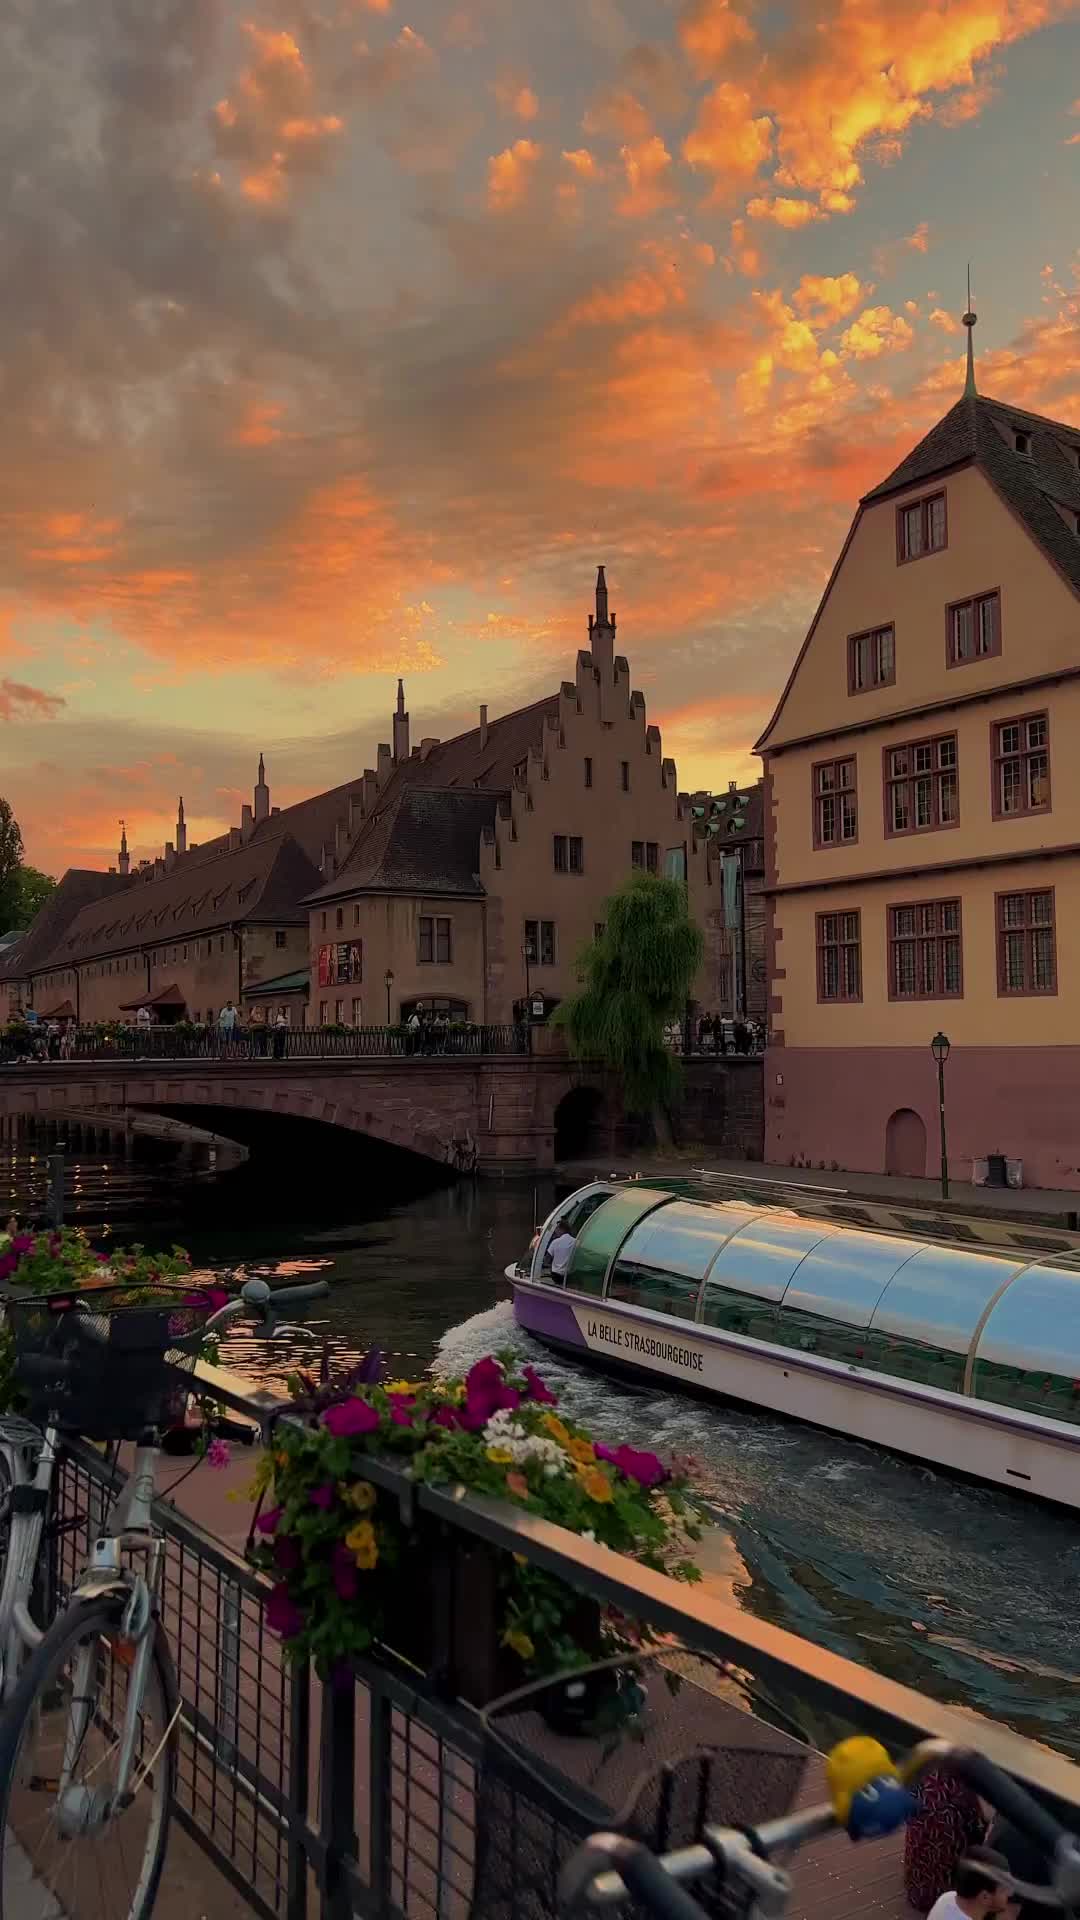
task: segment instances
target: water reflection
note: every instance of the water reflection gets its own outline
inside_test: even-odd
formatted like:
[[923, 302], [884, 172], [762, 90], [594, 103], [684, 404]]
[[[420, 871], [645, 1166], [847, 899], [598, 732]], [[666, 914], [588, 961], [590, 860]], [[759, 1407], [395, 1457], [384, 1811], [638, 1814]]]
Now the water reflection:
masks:
[[[977, 1709], [1080, 1758], [1080, 1690], [1075, 1623], [1080, 1595], [1080, 1528], [1073, 1519], [1007, 1493], [963, 1484], [915, 1464], [746, 1409], [707, 1404], [650, 1387], [635, 1389], [545, 1352], [515, 1327], [502, 1270], [522, 1249], [535, 1215], [551, 1205], [551, 1193], [526, 1186], [456, 1186], [409, 1198], [357, 1173], [345, 1186], [309, 1166], [274, 1191], [255, 1165], [210, 1180], [207, 1162], [158, 1142], [123, 1153], [98, 1152], [98, 1170], [108, 1164], [108, 1205], [119, 1236], [182, 1240], [204, 1271], [293, 1281], [326, 1275], [332, 1292], [311, 1311], [307, 1325], [343, 1365], [378, 1343], [397, 1372], [462, 1371], [487, 1352], [509, 1346], [529, 1355], [560, 1390], [573, 1414], [609, 1440], [695, 1454], [716, 1526], [703, 1551], [708, 1584], [717, 1595], [944, 1701]], [[224, 1358], [249, 1378], [281, 1377], [312, 1352], [309, 1340], [277, 1340], [246, 1328], [228, 1339]], [[0, 1162], [0, 1192], [33, 1172]]]

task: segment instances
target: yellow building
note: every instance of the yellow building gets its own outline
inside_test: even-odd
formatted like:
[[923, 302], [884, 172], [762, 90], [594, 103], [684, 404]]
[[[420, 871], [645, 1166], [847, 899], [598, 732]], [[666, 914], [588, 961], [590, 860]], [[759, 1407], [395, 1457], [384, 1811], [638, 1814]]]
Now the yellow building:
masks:
[[1079, 430], [976, 394], [968, 314], [969, 363], [965, 395], [888, 478], [864, 497], [773, 717], [757, 745], [765, 764], [772, 1045], [766, 1064], [766, 1155], [773, 1162], [912, 1174], [935, 1173], [938, 1161], [937, 1072], [929, 1043], [940, 1029], [952, 1043], [946, 1071], [949, 1149], [956, 1178], [971, 1178], [971, 1162], [998, 1153], [1023, 1160], [1025, 1185], [1080, 1187], [1080, 1006], [1071, 999], [1080, 957], [1080, 437]]

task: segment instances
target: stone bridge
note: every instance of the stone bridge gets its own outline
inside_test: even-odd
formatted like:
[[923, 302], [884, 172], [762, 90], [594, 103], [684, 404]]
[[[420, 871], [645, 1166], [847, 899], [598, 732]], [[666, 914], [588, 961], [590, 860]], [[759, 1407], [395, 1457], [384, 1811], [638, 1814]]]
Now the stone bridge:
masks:
[[[304, 1121], [350, 1133], [451, 1166], [475, 1165], [482, 1174], [548, 1170], [557, 1158], [625, 1153], [638, 1137], [625, 1115], [616, 1076], [554, 1054], [546, 1056], [397, 1057], [305, 1057], [292, 1059], [90, 1060], [0, 1066], [0, 1126], [11, 1115], [53, 1118], [96, 1110], [146, 1109], [200, 1125], [249, 1145], [268, 1141], [274, 1120]], [[726, 1157], [761, 1158], [761, 1061], [699, 1060], [687, 1062], [683, 1133]]]

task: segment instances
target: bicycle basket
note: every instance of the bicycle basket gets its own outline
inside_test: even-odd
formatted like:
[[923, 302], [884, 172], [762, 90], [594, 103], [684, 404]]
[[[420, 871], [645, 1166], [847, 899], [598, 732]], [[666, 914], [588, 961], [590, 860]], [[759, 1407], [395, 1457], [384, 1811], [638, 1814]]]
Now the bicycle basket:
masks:
[[[624, 1832], [659, 1853], [696, 1843], [705, 1824], [742, 1826], [777, 1817], [792, 1808], [809, 1753], [808, 1743], [749, 1714], [744, 1703], [758, 1697], [719, 1660], [673, 1648], [656, 1654], [608, 1663], [518, 1692], [495, 1703], [484, 1712], [484, 1749], [477, 1790], [477, 1860], [471, 1920], [553, 1920], [560, 1912], [558, 1884], [562, 1867], [581, 1843], [597, 1830]], [[713, 1889], [704, 1880], [691, 1889], [706, 1915], [735, 1920], [749, 1903], [738, 1889]], [[566, 1694], [583, 1687], [592, 1711], [571, 1733]], [[629, 1900], [618, 1906], [619, 1920], [645, 1920], [644, 1908]]]
[[52, 1424], [94, 1440], [136, 1440], [149, 1428], [165, 1428], [183, 1421], [189, 1391], [178, 1374], [192, 1371], [198, 1354], [177, 1352], [171, 1342], [198, 1332], [214, 1309], [209, 1296], [198, 1289], [152, 1284], [131, 1287], [86, 1282], [66, 1292], [7, 1301], [5, 1308], [13, 1338], [15, 1382], [28, 1403], [29, 1417], [42, 1426]]

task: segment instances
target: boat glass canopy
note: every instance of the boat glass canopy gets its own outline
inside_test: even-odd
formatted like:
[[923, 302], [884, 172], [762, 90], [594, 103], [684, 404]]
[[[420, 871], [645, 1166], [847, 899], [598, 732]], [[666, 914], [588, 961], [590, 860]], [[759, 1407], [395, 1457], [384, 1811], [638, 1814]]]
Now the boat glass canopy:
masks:
[[598, 1182], [563, 1201], [546, 1224], [533, 1257], [532, 1278], [545, 1280], [543, 1252], [558, 1223], [569, 1220], [577, 1241], [566, 1276], [567, 1290], [739, 1336], [1080, 1424], [1080, 1274], [1063, 1267], [846, 1227], [834, 1220], [815, 1220], [779, 1206], [692, 1199], [635, 1183], [622, 1187]]

